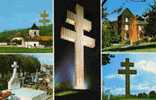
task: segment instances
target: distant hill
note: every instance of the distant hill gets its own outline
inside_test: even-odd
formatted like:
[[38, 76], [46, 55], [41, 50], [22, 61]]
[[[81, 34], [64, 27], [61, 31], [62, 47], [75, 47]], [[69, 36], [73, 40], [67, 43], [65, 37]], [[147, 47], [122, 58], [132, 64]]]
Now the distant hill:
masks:
[[[6, 31], [0, 32], [0, 42], [6, 42], [10, 41], [13, 37], [21, 37], [26, 38], [28, 36], [29, 28], [25, 28], [27, 29], [19, 29]], [[50, 25], [46, 26], [39, 26], [40, 30], [40, 35], [43, 36], [52, 36], [53, 35], [52, 30], [53, 32], [52, 25], [51, 23]]]

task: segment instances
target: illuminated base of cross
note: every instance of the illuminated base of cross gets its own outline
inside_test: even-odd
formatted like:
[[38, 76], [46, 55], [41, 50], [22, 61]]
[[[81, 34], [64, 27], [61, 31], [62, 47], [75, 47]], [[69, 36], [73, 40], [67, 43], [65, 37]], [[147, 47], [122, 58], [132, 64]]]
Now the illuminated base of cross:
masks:
[[[85, 83], [80, 82], [83, 84], [79, 84], [76, 86], [74, 86], [74, 89], [83, 90], [83, 89], [87, 89], [87, 86], [85, 86]], [[83, 81], [84, 81], [84, 80], [83, 79]]]

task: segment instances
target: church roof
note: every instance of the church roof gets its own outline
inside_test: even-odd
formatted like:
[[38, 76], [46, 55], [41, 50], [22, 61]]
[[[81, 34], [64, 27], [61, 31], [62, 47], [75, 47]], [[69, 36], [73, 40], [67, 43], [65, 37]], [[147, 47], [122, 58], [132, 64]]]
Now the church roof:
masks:
[[134, 16], [134, 14], [129, 10], [131, 9], [125, 8], [120, 15], [121, 16]]
[[39, 30], [39, 27], [34, 23], [31, 28], [31, 29], [35, 30]]

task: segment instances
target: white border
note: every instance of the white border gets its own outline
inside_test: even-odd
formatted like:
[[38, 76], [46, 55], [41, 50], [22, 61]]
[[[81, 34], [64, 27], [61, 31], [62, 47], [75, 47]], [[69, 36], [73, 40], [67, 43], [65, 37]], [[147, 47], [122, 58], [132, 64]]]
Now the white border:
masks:
[[103, 23], [102, 18], [102, 7], [103, 9], [102, 4], [102, 0], [100, 0], [100, 50], [101, 48], [100, 53], [100, 77], [101, 85], [100, 83], [101, 93], [101, 100], [102, 100], [103, 94], [103, 90], [102, 85], [103, 87], [102, 83], [103, 85], [102, 78], [102, 21]]
[[54, 11], [55, 7], [55, 0], [52, 0], [53, 6], [52, 4], [53, 11], [52, 9], [53, 16], [52, 21], [53, 19], [52, 26], [53, 31], [52, 29], [53, 32], [53, 36], [52, 34], [53, 38], [53, 41], [52, 39], [53, 45], [53, 52], [52, 50], [53, 56], [53, 61], [54, 59], [53, 64], [53, 73], [52, 78], [53, 76], [52, 80], [53, 78], [52, 82], [53, 80], [53, 90], [52, 95], [53, 93], [52, 98], [52, 100], [55, 100], [55, 39], [54, 41], [55, 37], [54, 39], [55, 35], [55, 32], [54, 34], [55, 31], [54, 32], [55, 23], [55, 17], [54, 19], [55, 15], [55, 11], [54, 13], [55, 9]]

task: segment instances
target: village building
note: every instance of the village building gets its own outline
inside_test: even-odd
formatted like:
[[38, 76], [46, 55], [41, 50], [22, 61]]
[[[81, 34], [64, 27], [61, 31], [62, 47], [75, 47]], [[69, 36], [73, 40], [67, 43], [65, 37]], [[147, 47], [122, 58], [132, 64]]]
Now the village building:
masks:
[[6, 42], [0, 42], [0, 46], [7, 46], [9, 44]]
[[26, 48], [34, 48], [39, 47], [43, 47], [45, 46], [41, 46], [39, 42], [40, 41], [25, 41], [25, 44], [24, 44]]
[[30, 29], [29, 31], [29, 35], [32, 39], [33, 38], [37, 36], [40, 36], [39, 32], [40, 33], [39, 27], [34, 23]]
[[35, 24], [33, 24], [31, 28], [29, 30], [26, 36], [28, 37], [24, 37], [20, 35], [23, 33], [16, 33], [16, 36], [11, 39], [11, 43], [12, 45], [16, 45], [18, 47], [33, 48], [44, 48], [45, 46], [44, 44], [47, 42], [52, 41], [52, 36], [48, 36], [44, 35], [46, 36], [41, 36], [40, 34], [40, 30], [38, 26]]

